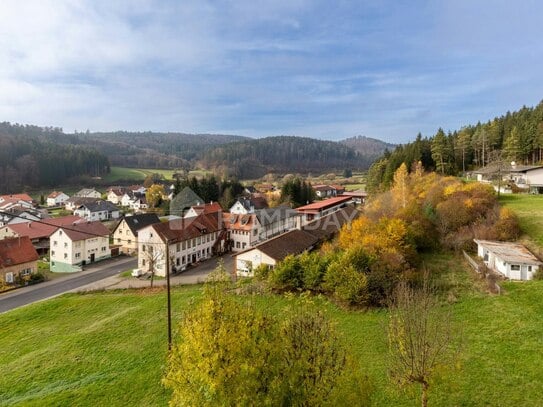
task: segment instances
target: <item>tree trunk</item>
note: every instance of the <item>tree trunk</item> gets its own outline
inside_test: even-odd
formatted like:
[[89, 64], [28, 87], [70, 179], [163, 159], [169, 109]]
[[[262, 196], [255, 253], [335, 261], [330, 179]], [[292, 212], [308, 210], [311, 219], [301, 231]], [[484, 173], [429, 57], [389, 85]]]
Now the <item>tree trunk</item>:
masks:
[[422, 406], [423, 407], [427, 407], [428, 401], [428, 391], [429, 385], [425, 380], [422, 384], [421, 404]]
[[154, 278], [155, 273], [153, 270], [151, 274], [150, 287], [153, 288]]

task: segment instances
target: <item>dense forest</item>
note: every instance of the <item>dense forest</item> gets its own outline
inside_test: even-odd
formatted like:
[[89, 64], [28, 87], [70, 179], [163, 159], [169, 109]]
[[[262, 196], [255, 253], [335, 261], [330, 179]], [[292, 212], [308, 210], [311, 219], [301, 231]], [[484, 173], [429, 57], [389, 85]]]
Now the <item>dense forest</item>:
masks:
[[514, 161], [519, 164], [534, 164], [541, 163], [543, 159], [543, 100], [535, 107], [524, 107], [513, 113], [509, 112], [488, 122], [469, 125], [453, 132], [446, 132], [440, 128], [433, 137], [423, 137], [419, 134], [414, 142], [398, 146], [391, 152], [386, 151], [383, 156], [374, 163], [370, 169], [368, 176], [368, 190], [375, 190], [382, 186], [391, 186], [395, 170], [404, 162], [409, 168], [420, 161], [425, 169], [434, 170], [442, 174], [454, 175], [497, 162], [507, 163]]
[[109, 162], [106, 156], [100, 153], [96, 149], [82, 145], [72, 136], [64, 134], [60, 128], [31, 126], [27, 125], [14, 125], [5, 122], [0, 124], [0, 193], [12, 193], [27, 187], [53, 186], [76, 178], [83, 177], [101, 176], [109, 171]]
[[232, 143], [217, 147], [205, 153], [199, 163], [203, 168], [214, 168], [231, 176], [242, 178], [258, 178], [270, 172], [281, 173], [296, 172], [300, 173], [321, 172], [350, 168], [361, 169], [368, 168], [371, 163], [366, 157], [359, 154], [351, 148], [336, 142], [301, 137], [285, 136], [277, 136]]
[[380, 140], [364, 136], [356, 136], [340, 141], [340, 143], [352, 148], [356, 151], [363, 155], [372, 162], [383, 154], [386, 149], [390, 150], [394, 149], [396, 145], [384, 142]]
[[191, 169], [192, 163], [196, 160], [206, 151], [214, 146], [237, 141], [250, 140], [241, 136], [208, 134], [165, 133], [149, 132], [136, 132], [116, 131], [118, 132], [77, 133], [73, 134], [80, 142], [91, 143], [101, 152], [107, 155], [112, 165], [139, 168], [182, 168]]

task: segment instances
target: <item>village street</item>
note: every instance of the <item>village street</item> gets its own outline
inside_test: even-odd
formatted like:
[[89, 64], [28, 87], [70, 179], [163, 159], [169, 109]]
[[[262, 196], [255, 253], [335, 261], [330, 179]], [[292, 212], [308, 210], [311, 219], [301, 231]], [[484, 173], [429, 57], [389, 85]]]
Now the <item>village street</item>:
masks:
[[[150, 282], [147, 278], [123, 277], [119, 275], [123, 271], [136, 268], [138, 259], [130, 257], [122, 257], [95, 264], [91, 266], [87, 266], [84, 271], [71, 274], [42, 283], [17, 289], [0, 295], [0, 313], [69, 292], [80, 292], [104, 289], [118, 289], [150, 287]], [[216, 268], [219, 258], [213, 258], [188, 269], [182, 273], [172, 276], [171, 285], [194, 284], [204, 282], [208, 274]], [[222, 257], [227, 272], [232, 272], [233, 258], [229, 254]], [[167, 280], [158, 278], [154, 281], [155, 286], [165, 285]]]

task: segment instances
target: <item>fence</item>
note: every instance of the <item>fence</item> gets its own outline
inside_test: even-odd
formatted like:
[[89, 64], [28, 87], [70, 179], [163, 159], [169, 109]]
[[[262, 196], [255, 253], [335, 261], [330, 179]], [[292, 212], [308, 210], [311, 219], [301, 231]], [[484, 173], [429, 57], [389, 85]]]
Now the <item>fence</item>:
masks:
[[491, 290], [499, 295], [502, 293], [502, 288], [495, 280], [497, 276], [494, 272], [486, 267], [487, 266], [482, 265], [476, 261], [468, 254], [463, 250], [462, 251], [463, 255], [470, 265], [477, 273], [482, 275], [486, 279]]

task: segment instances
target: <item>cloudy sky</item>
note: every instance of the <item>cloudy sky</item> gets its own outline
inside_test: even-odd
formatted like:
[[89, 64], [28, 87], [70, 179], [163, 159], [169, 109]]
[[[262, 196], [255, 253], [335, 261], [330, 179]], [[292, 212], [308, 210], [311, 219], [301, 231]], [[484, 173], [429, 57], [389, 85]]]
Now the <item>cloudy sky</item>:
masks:
[[226, 133], [256, 137], [285, 134], [337, 139], [361, 134], [397, 143], [412, 140], [419, 131], [430, 136], [441, 126], [451, 130], [516, 109], [537, 104], [543, 97], [543, 4], [538, 1], [305, 1], [301, 0], [237, 1], [55, 0], [1, 0], [0, 9], [0, 121], [59, 126], [68, 131], [142, 130]]

